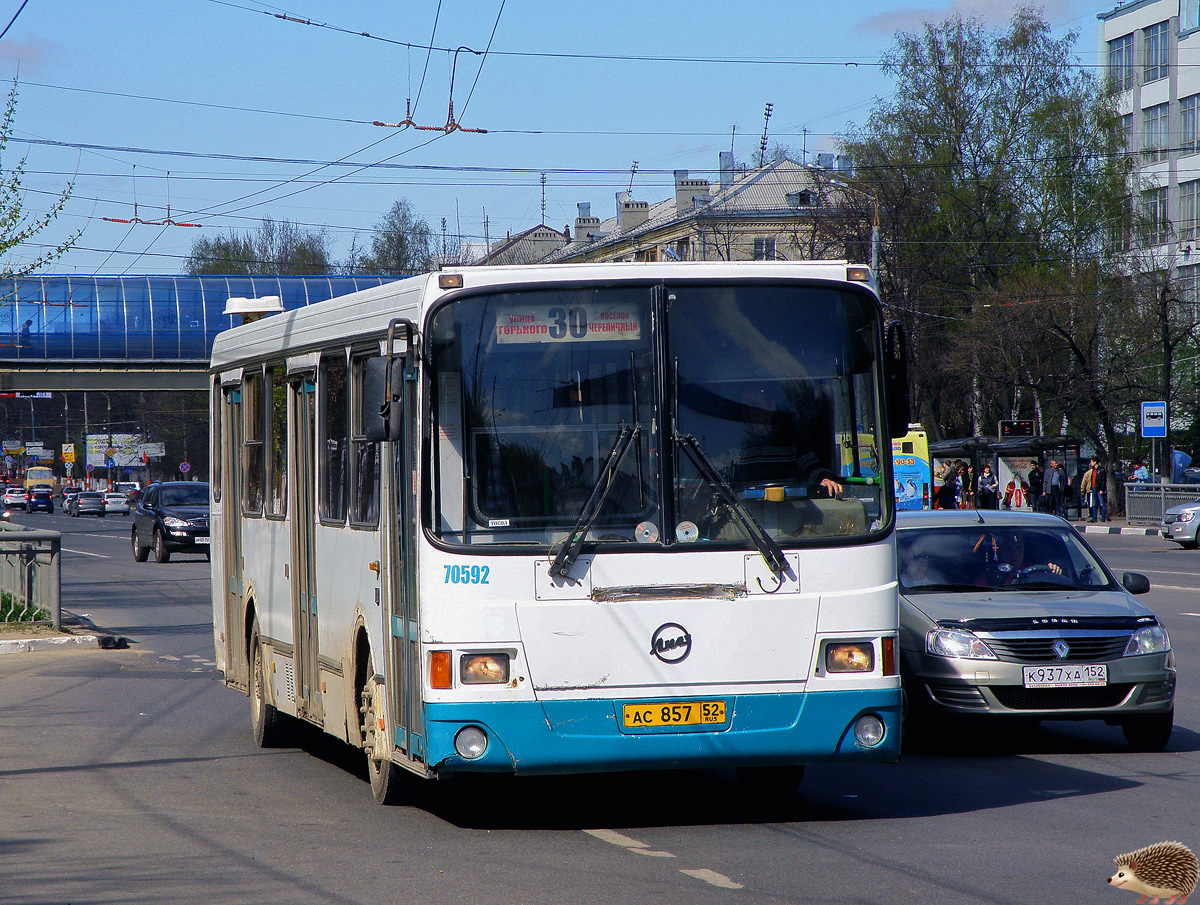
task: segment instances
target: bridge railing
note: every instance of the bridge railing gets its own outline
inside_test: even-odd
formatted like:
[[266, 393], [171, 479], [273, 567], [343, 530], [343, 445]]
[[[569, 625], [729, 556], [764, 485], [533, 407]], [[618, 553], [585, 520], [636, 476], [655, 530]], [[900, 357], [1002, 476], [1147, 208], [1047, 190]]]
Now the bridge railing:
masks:
[[1187, 484], [1124, 483], [1125, 493], [1126, 515], [1129, 525], [1160, 525], [1164, 512], [1171, 507], [1200, 500], [1200, 485]]
[[61, 532], [36, 529], [0, 522], [0, 623], [7, 625], [43, 625], [61, 628]]

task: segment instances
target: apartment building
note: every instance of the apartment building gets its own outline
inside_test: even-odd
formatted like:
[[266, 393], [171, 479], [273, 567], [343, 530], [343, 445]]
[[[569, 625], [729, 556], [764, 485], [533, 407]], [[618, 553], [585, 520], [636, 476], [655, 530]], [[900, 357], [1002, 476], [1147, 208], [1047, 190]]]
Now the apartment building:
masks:
[[1118, 102], [1141, 212], [1156, 225], [1136, 242], [1152, 249], [1159, 267], [1174, 269], [1179, 297], [1196, 301], [1200, 268], [1200, 42], [1200, 0], [1136, 0], [1099, 15], [1099, 60], [1107, 65], [1107, 77], [1118, 92]]

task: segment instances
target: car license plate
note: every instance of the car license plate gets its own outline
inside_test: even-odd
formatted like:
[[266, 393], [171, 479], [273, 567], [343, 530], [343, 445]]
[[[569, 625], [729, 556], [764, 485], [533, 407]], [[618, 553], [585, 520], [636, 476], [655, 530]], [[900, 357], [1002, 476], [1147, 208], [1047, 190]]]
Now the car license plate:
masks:
[[1096, 665], [1067, 665], [1023, 667], [1024, 688], [1054, 688], [1103, 686], [1107, 684], [1107, 666], [1103, 664]]
[[724, 701], [695, 701], [679, 703], [659, 702], [628, 704], [623, 705], [623, 726], [628, 727], [684, 726], [689, 725], [723, 725], [726, 721], [726, 705]]
[[193, 538], [195, 543], [201, 545], [210, 545], [210, 536], [201, 536]]

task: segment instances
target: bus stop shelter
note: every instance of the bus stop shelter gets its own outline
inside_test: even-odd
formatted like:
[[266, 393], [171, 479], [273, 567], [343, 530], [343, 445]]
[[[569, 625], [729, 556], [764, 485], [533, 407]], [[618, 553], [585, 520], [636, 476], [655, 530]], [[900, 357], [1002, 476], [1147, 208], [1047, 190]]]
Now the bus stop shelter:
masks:
[[[943, 483], [948, 466], [959, 459], [969, 465], [972, 482], [976, 480], [984, 465], [991, 465], [998, 479], [1000, 505], [1016, 509], [1029, 509], [1028, 476], [1035, 463], [1045, 466], [1051, 459], [1057, 459], [1066, 469], [1071, 485], [1066, 504], [1069, 516], [1074, 509], [1077, 518], [1080, 507], [1078, 488], [1081, 470], [1079, 438], [1067, 436], [1043, 436], [1004, 438], [978, 436], [940, 441], [929, 444], [934, 491]], [[969, 498], [974, 505], [974, 485]]]

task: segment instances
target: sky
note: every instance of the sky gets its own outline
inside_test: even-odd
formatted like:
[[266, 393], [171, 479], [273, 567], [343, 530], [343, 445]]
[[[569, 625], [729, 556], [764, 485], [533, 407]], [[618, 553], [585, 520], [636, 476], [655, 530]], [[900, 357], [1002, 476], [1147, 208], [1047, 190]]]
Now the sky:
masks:
[[[673, 194], [673, 170], [716, 181], [719, 152], [732, 149], [740, 163], [756, 160], [765, 126], [769, 143], [795, 148], [814, 163], [818, 151], [836, 151], [836, 136], [868, 119], [873, 104], [892, 90], [878, 64], [897, 34], [960, 12], [1002, 28], [1017, 4], [995, 0], [932, 0], [926, 5], [870, 0], [795, 0], [754, 10], [723, 0], [556, 3], [534, 0], [304, 0], [286, 7], [249, 0], [0, 0], [0, 73], [18, 92], [13, 137], [0, 152], [0, 168], [7, 174], [25, 158], [21, 183], [26, 216], [37, 219], [73, 180], [73, 193], [63, 212], [33, 243], [9, 252], [12, 263], [27, 262], [72, 232], [83, 230], [76, 246], [43, 273], [180, 274], [195, 239], [257, 230], [264, 217], [326, 231], [335, 261], [364, 244], [393, 203], [405, 198], [441, 239], [479, 246], [544, 222], [559, 230], [573, 225], [579, 202], [590, 202], [593, 217], [613, 217], [617, 192], [653, 202]], [[1048, 0], [1040, 6], [1057, 37], [1075, 29], [1080, 65], [1097, 65], [1098, 15], [1117, 5], [1086, 0]]]

